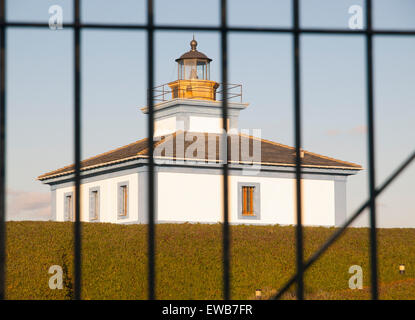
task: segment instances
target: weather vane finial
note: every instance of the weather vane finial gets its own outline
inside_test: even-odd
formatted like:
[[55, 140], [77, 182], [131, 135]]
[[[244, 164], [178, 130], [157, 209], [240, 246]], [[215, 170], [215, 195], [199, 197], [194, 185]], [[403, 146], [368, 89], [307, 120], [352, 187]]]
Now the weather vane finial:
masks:
[[196, 40], [195, 41], [194, 33], [193, 35], [193, 39], [190, 43], [191, 49], [191, 51], [196, 51], [197, 44], [198, 44]]

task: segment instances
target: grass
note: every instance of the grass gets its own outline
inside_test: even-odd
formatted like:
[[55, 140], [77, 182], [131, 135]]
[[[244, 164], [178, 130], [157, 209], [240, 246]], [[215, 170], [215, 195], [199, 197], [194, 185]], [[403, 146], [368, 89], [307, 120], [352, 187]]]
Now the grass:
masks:
[[[7, 222], [7, 283], [6, 294], [8, 299], [69, 299], [73, 296], [72, 283], [73, 261], [73, 224], [66, 222]], [[156, 226], [157, 241], [156, 292], [158, 299], [221, 299], [222, 279], [221, 225], [183, 224], [162, 224]], [[124, 225], [85, 223], [83, 227], [82, 295], [83, 299], [147, 299], [147, 227], [143, 225]], [[295, 228], [278, 226], [231, 226], [231, 242], [232, 299], [254, 299], [256, 288], [262, 288], [264, 297], [270, 296], [293, 274], [295, 266]], [[370, 299], [369, 285], [370, 279], [368, 248], [368, 230], [361, 228], [348, 230], [305, 275], [306, 297], [310, 299]], [[378, 235], [380, 299], [415, 299], [415, 229], [379, 229]], [[310, 256], [328, 237], [335, 228], [305, 228], [305, 257]], [[60, 290], [49, 290], [48, 281], [51, 276], [48, 272], [50, 265], [61, 265], [64, 271], [64, 288]], [[360, 265], [363, 269], [364, 290], [352, 290], [347, 287], [350, 275], [348, 271], [351, 265]], [[404, 275], [399, 274], [398, 265], [404, 263], [407, 271]], [[284, 298], [289, 299], [293, 298], [294, 287]]]

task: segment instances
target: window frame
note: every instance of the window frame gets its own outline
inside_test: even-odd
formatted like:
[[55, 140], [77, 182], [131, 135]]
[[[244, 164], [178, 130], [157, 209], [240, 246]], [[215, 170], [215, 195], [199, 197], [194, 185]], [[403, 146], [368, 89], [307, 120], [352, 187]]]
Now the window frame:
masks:
[[[101, 203], [100, 187], [98, 186], [94, 187], [89, 188], [89, 221], [93, 222], [100, 221], [100, 201]], [[92, 202], [91, 204], [92, 198], [92, 197], [94, 193], [96, 193], [97, 201], [95, 204], [94, 209], [92, 206]], [[95, 210], [95, 214], [93, 214], [94, 212]]]
[[[242, 215], [245, 216], [253, 216], [255, 215], [253, 202], [254, 204], [254, 197], [255, 187], [253, 186], [242, 186]], [[248, 207], [250, 208], [245, 208]]]
[[[117, 185], [117, 219], [127, 219], [129, 216], [129, 204], [130, 200], [129, 193], [130, 195], [129, 181], [125, 181], [123, 182], [119, 182]], [[126, 190], [126, 197], [123, 191], [124, 190]]]
[[[238, 182], [238, 219], [255, 220], [261, 220], [260, 209], [261, 196], [260, 191], [260, 183], [246, 182]], [[243, 212], [243, 188], [245, 187], [253, 187], [252, 208], [253, 206], [253, 215], [244, 215]]]
[[[64, 200], [63, 209], [64, 207], [63, 215], [63, 219], [65, 222], [68, 221], [74, 222], [74, 192], [67, 192], [65, 193], [64, 194]], [[71, 207], [70, 205], [71, 213], [70, 211], [67, 216], [67, 212], [69, 209], [68, 210], [68, 205], [67, 198], [69, 198], [70, 196], [71, 202]]]

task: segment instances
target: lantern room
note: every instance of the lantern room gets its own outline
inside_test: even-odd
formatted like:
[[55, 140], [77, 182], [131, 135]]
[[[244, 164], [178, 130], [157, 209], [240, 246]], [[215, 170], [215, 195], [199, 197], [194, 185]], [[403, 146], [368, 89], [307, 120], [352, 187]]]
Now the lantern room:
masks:
[[204, 54], [200, 52], [196, 49], [198, 42], [194, 39], [190, 42], [191, 50], [182, 55], [181, 57], [175, 60], [178, 64], [178, 80], [210, 80], [210, 62], [213, 60], [209, 58]]
[[208, 58], [205, 54], [197, 50], [197, 42], [194, 38], [190, 43], [191, 50], [185, 53], [179, 58], [175, 60], [178, 64], [178, 80], [175, 81], [168, 84], [172, 91], [172, 98], [211, 100], [216, 100], [216, 90], [219, 86], [219, 83], [210, 80], [210, 63], [213, 59]]

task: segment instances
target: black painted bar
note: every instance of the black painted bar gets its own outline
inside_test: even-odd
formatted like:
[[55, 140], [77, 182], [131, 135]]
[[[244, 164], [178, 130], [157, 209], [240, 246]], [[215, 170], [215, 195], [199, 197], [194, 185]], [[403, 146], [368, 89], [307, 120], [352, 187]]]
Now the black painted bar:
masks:
[[[110, 29], [127, 30], [147, 30], [148, 28], [147, 24], [112, 24], [90, 23], [80, 23], [80, 29], [87, 29], [106, 30]], [[221, 26], [216, 27], [212, 26], [182, 25], [153, 25], [153, 30], [172, 31], [195, 31], [216, 32], [221, 31]], [[288, 33], [292, 34], [296, 31], [292, 28], [257, 27], [235, 27], [229, 26], [225, 29], [229, 32], [242, 33]], [[301, 34], [303, 33], [314, 34], [327, 34], [350, 35], [363, 35], [368, 32], [365, 30], [357, 30], [330, 28], [326, 29], [318, 28], [302, 28], [297, 31]], [[370, 32], [374, 35], [412, 36], [415, 36], [415, 30], [400, 30], [374, 29]], [[9, 21], [11, 22], [0, 23], [0, 25], [4, 25], [7, 27], [26, 28], [24, 27], [39, 28], [49, 28], [49, 24], [38, 22], [27, 22]], [[63, 23], [63, 28], [74, 28], [74, 23]]]
[[5, 84], [6, 76], [5, 78], [6, 68], [6, 28], [4, 24], [6, 12], [5, 9], [5, 0], [0, 0], [0, 21], [2, 25], [0, 27], [0, 69], [1, 67], [0, 74], [0, 299], [5, 299], [6, 295], [5, 296], [6, 266], [6, 227], [5, 223], [6, 213], [6, 134], [6, 97]]
[[227, 140], [228, 125], [227, 121], [228, 115], [228, 103], [227, 99], [228, 95], [228, 89], [226, 84], [228, 83], [228, 57], [227, 38], [228, 34], [227, 25], [227, 0], [221, 0], [221, 66], [223, 90], [222, 109], [222, 113], [223, 127], [225, 138], [223, 145], [226, 151], [222, 153], [224, 157], [223, 170], [223, 211], [224, 215], [223, 232], [223, 296], [224, 300], [229, 300], [231, 296], [230, 295], [230, 239], [229, 216], [229, 183], [228, 160], [228, 138]]
[[371, 292], [372, 300], [378, 300], [378, 271], [377, 260], [376, 215], [375, 190], [376, 186], [375, 177], [375, 145], [374, 112], [373, 74], [373, 38], [371, 33], [372, 25], [372, 0], [366, 0], [366, 26], [368, 32], [366, 36], [366, 43], [367, 91], [367, 110], [368, 132], [368, 154], [369, 166], [368, 170], [370, 205], [370, 255], [371, 277]]
[[304, 300], [303, 264], [303, 247], [302, 212], [302, 193], [301, 170], [301, 133], [302, 129], [301, 124], [301, 99], [300, 76], [300, 35], [298, 31], [300, 23], [299, 20], [299, 0], [293, 0], [293, 16], [294, 36], [293, 40], [294, 82], [294, 106], [295, 132], [296, 164], [296, 214], [297, 218], [296, 231], [296, 264], [298, 280], [297, 281], [297, 300]]
[[149, 207], [148, 216], [149, 221], [148, 222], [148, 297], [150, 301], [156, 299], [155, 288], [155, 212], [154, 208], [155, 204], [154, 197], [154, 154], [153, 156], [154, 142], [153, 138], [154, 130], [154, 103], [151, 89], [154, 87], [154, 31], [153, 20], [154, 22], [153, 4], [153, 0], [147, 0], [147, 50], [148, 68], [147, 72], [148, 104], [148, 133], [149, 163], [148, 186], [148, 203]]
[[82, 255], [81, 230], [81, 225], [80, 200], [81, 195], [80, 190], [81, 178], [80, 174], [81, 164], [81, 72], [80, 61], [81, 39], [79, 23], [80, 23], [80, 0], [74, 0], [74, 19], [75, 23], [74, 34], [74, 110], [74, 139], [75, 143], [74, 147], [75, 163], [75, 212], [74, 235], [74, 300], [81, 300], [81, 259]]

